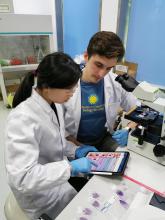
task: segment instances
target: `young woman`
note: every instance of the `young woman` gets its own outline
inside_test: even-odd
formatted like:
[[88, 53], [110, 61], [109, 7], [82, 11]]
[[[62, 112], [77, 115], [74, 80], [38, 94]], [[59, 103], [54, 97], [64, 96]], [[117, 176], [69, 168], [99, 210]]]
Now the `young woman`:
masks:
[[[92, 163], [84, 157], [87, 151], [95, 151], [94, 147], [86, 146], [77, 148], [72, 144], [66, 141], [64, 137], [64, 125], [63, 116], [60, 103], [66, 102], [73, 94], [81, 74], [79, 67], [69, 56], [63, 53], [56, 52], [48, 55], [41, 61], [35, 73], [29, 73], [26, 75], [14, 97], [13, 104], [14, 109], [10, 113], [7, 121], [6, 136], [6, 165], [9, 184], [20, 206], [31, 219], [36, 219], [44, 213], [48, 215], [53, 219], [55, 218], [76, 194], [76, 190], [72, 187], [68, 181], [71, 175], [79, 173], [86, 173], [90, 172]], [[36, 75], [36, 86], [33, 81]], [[70, 163], [66, 158], [72, 159]], [[75, 156], [80, 159], [74, 160]]]

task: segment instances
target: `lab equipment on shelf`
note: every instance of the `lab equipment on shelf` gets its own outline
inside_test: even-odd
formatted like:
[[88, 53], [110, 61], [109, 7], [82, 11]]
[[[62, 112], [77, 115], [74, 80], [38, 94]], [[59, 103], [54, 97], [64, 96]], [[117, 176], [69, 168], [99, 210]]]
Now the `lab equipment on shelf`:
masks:
[[49, 15], [34, 15], [12, 14], [0, 14], [0, 85], [2, 96], [3, 101], [5, 105], [8, 105], [8, 101], [7, 97], [9, 93], [13, 93], [24, 76], [28, 72], [36, 69], [39, 63], [45, 55], [54, 51], [55, 45], [53, 37], [52, 24], [52, 17]]

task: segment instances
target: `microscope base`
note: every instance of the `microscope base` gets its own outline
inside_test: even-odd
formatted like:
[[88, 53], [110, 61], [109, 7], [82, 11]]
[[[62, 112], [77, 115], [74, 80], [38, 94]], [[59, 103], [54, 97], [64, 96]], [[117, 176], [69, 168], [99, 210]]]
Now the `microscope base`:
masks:
[[156, 157], [153, 152], [153, 149], [155, 145], [152, 144], [144, 141], [142, 145], [139, 145], [138, 142], [138, 138], [131, 135], [131, 133], [130, 133], [128, 138], [128, 142], [127, 147], [128, 149], [143, 156], [160, 164], [165, 165], [165, 156], [161, 157]]

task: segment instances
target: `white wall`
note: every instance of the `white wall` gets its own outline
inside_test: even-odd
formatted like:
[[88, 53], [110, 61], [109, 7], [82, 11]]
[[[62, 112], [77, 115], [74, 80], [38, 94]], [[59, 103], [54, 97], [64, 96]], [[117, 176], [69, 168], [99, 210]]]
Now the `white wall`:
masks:
[[56, 25], [55, 7], [55, 0], [13, 0], [14, 9], [14, 13], [19, 14], [33, 14], [48, 15], [52, 15], [52, 26], [54, 42], [54, 47], [56, 51], [57, 49], [57, 42]]
[[116, 33], [117, 29], [118, 15], [119, 10], [120, 0], [102, 0], [102, 4], [101, 19], [101, 31], [111, 31]]

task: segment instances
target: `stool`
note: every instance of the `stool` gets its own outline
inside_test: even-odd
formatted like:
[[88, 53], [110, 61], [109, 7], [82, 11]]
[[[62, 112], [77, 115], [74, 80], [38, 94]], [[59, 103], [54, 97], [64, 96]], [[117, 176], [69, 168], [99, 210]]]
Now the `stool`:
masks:
[[12, 192], [11, 191], [5, 202], [4, 211], [6, 219], [7, 220], [30, 220], [24, 213], [20, 207], [19, 206]]

